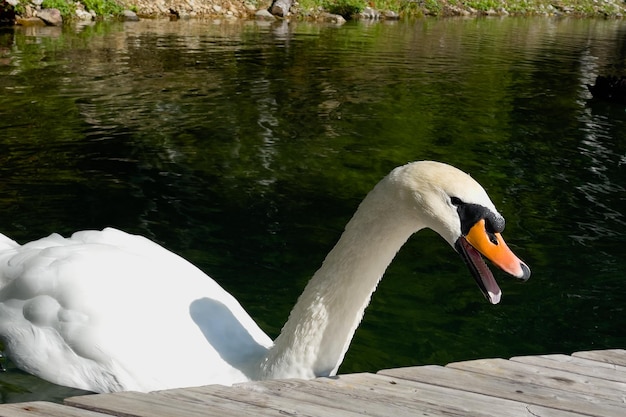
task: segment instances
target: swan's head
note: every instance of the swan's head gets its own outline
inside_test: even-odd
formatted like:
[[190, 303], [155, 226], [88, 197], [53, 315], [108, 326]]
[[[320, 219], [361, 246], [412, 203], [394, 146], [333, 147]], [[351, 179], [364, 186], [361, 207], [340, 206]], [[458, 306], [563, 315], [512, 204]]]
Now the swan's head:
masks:
[[423, 226], [430, 228], [438, 233], [458, 252], [466, 263], [484, 295], [490, 303], [496, 304], [500, 301], [501, 291], [488, 267], [482, 259], [481, 254], [492, 262], [502, 270], [519, 279], [526, 280], [530, 277], [530, 269], [507, 246], [501, 235], [505, 225], [505, 220], [498, 212], [482, 186], [467, 174], [451, 166], [441, 163], [429, 161], [418, 161], [395, 169], [388, 178], [399, 185], [404, 194], [403, 200], [409, 202], [409, 211], [416, 213]]

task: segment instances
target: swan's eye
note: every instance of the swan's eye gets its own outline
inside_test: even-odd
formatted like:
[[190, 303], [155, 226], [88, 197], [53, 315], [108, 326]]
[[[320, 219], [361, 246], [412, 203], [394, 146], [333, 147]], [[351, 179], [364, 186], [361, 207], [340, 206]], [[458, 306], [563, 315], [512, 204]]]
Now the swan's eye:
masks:
[[456, 197], [451, 197], [450, 201], [456, 208], [461, 224], [461, 231], [463, 235], [467, 235], [472, 227], [481, 220], [484, 220], [484, 224], [485, 232], [494, 245], [498, 245], [498, 240], [495, 234], [503, 232], [504, 226], [504, 219], [500, 216], [498, 216], [487, 208], [479, 204], [467, 203]]
[[459, 207], [465, 203], [460, 199], [457, 197], [451, 197], [451, 201], [452, 205]]

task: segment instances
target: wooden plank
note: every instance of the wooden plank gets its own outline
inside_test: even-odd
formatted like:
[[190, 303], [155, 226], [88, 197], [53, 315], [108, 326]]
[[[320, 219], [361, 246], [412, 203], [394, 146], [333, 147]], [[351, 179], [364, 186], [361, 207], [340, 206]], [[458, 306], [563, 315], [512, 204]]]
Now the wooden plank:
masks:
[[222, 404], [235, 414], [245, 411], [247, 415], [276, 416], [295, 415], [304, 417], [323, 416], [346, 417], [357, 417], [358, 414], [335, 407], [335, 405], [322, 404], [323, 401], [308, 402], [286, 396], [278, 396], [267, 390], [262, 389], [262, 382], [251, 383], [259, 386], [254, 389], [246, 389], [239, 386], [231, 387], [215, 385], [201, 387], [161, 391], [154, 394], [164, 398], [191, 400], [200, 406], [212, 406], [216, 403]]
[[576, 352], [571, 355], [575, 357], [578, 357], [611, 364], [622, 366], [626, 366], [626, 350], [622, 349], [614, 349], [610, 350], [602, 350], [592, 351]]
[[[481, 416], [515, 417], [520, 416], [565, 417], [580, 417], [580, 414], [494, 397], [413, 381], [406, 380], [382, 375], [362, 374], [352, 374], [350, 375], [343, 375], [338, 378], [329, 379], [323, 378], [315, 381], [321, 384], [328, 385], [328, 389], [347, 388], [353, 388], [362, 390], [367, 398], [372, 393], [383, 396], [393, 403], [399, 402], [420, 403], [436, 406], [438, 411], [443, 411], [444, 415]], [[385, 415], [395, 415], [393, 412]]]
[[32, 402], [5, 404], [0, 405], [0, 417], [111, 417], [104, 414], [94, 412], [66, 406], [60, 404], [40, 401]]
[[422, 367], [401, 368], [381, 371], [379, 374], [447, 387], [496, 397], [568, 411], [595, 416], [618, 417], [624, 417], [624, 406], [593, 397], [589, 395], [568, 392], [566, 386], [561, 390], [528, 383], [522, 383], [512, 380], [493, 376], [489, 377], [477, 373], [439, 366], [420, 366]]
[[510, 359], [512, 361], [561, 370], [570, 372], [618, 382], [626, 383], [626, 366], [621, 366], [603, 362], [599, 362], [582, 358], [559, 354], [552, 355], [530, 356], [524, 356], [514, 357]]
[[248, 416], [244, 411], [234, 413], [221, 409], [218, 405], [214, 406], [200, 407], [192, 402], [162, 397], [150, 394], [133, 392], [122, 392], [118, 393], [72, 397], [65, 400], [66, 405], [115, 416], [134, 417], [217, 417]]
[[[275, 416], [280, 415], [280, 411], [268, 406], [268, 403], [271, 399], [256, 397], [245, 392], [239, 392], [231, 386], [211, 385], [209, 386], [195, 387], [167, 390], [151, 393], [166, 399], [170, 398], [178, 400], [192, 402], [199, 408], [219, 406], [224, 412], [227, 415], [260, 416]], [[219, 395], [224, 391], [230, 391], [231, 399], [226, 395]], [[286, 403], [284, 409], [289, 407]]]
[[170, 399], [189, 402], [194, 404], [198, 410], [207, 407], [214, 409], [219, 408], [221, 415], [264, 416], [276, 416], [277, 412], [275, 410], [265, 407], [261, 400], [255, 405], [255, 400], [251, 398], [247, 398], [243, 395], [236, 393], [232, 394], [239, 399], [235, 401], [216, 395], [223, 389], [232, 390], [232, 387], [213, 385], [200, 387], [193, 387], [160, 391], [151, 393], [153, 395], [158, 396], [166, 400]]
[[[430, 404], [417, 398], [400, 395], [390, 395], [386, 392], [381, 392], [370, 386], [364, 386], [360, 384], [344, 383], [344, 376], [333, 378], [324, 378], [311, 381], [293, 380], [266, 381], [261, 384], [247, 384], [243, 388], [256, 390], [260, 389], [282, 398], [288, 397], [298, 401], [304, 401], [348, 411], [356, 415], [365, 415], [379, 417], [387, 417], [391, 415], [395, 417], [417, 417], [421, 416], [444, 417], [467, 417], [467, 412], [450, 406], [438, 404]], [[474, 417], [490, 417], [490, 415], [474, 411]], [[320, 412], [320, 417], [327, 414]], [[370, 374], [373, 379], [377, 378]]]
[[504, 378], [525, 384], [531, 384], [585, 394], [589, 394], [595, 397], [623, 404], [626, 384], [618, 382], [595, 378], [590, 376], [527, 364], [500, 359], [483, 359], [449, 364], [447, 367], [469, 371], [489, 376], [493, 375], [500, 378]]
[[606, 351], [578, 352], [573, 355], [548, 355], [533, 357], [517, 357], [510, 360], [492, 359], [453, 363], [446, 367], [430, 366], [385, 370], [375, 374], [356, 374], [312, 380], [280, 380], [253, 382], [230, 387], [220, 385], [162, 391], [149, 394], [130, 392], [73, 397], [66, 400], [65, 405], [42, 402], [34, 402], [0, 405], [0, 417], [105, 417], [110, 416], [137, 417], [189, 417], [274, 416], [295, 415], [302, 417], [354, 417], [365, 415], [376, 417], [464, 417], [470, 415], [474, 417], [524, 417], [531, 416], [554, 417], [574, 417], [584, 415], [603, 417], [623, 417], [626, 413], [626, 350], [616, 349]]
[[326, 415], [325, 409], [333, 409], [335, 413], [339, 413], [343, 415], [359, 416], [365, 413], [372, 416], [388, 416], [391, 412], [399, 417], [422, 416], [426, 414], [414, 411], [410, 412], [398, 406], [390, 404], [377, 398], [371, 398], [371, 401], [367, 401], [357, 394], [343, 390], [330, 390], [319, 384], [314, 380], [309, 381], [301, 380], [272, 380], [255, 383], [249, 383], [238, 385], [241, 389], [257, 391], [276, 397], [282, 401], [286, 400], [310, 404], [318, 416]]

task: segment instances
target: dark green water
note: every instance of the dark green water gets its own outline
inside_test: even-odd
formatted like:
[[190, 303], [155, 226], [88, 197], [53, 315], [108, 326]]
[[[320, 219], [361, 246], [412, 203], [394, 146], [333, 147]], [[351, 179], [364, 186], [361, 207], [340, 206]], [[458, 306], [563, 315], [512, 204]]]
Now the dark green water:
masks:
[[[366, 192], [392, 168], [412, 160], [437, 159], [467, 170], [483, 184], [508, 222], [504, 235], [511, 247], [530, 265], [534, 275], [523, 285], [497, 273], [504, 295], [500, 305], [487, 305], [459, 257], [433, 232], [420, 232], [403, 248], [375, 294], [340, 371], [344, 373], [481, 358], [625, 347], [626, 266], [625, 260], [626, 108], [592, 101], [585, 86], [597, 76], [626, 68], [626, 25], [625, 21], [512, 19], [422, 20], [412, 23], [332, 26], [153, 21], [129, 24], [109, 23], [77, 29], [4, 29], [0, 34], [0, 231], [22, 243], [55, 232], [112, 226], [150, 237], [192, 261], [232, 292], [270, 335], [277, 335], [293, 303]], [[6, 363], [8, 371], [0, 375], [1, 400], [60, 399], [74, 393], [21, 373]], [[176, 341], [163, 337], [163, 362], [154, 366], [176, 366]]]

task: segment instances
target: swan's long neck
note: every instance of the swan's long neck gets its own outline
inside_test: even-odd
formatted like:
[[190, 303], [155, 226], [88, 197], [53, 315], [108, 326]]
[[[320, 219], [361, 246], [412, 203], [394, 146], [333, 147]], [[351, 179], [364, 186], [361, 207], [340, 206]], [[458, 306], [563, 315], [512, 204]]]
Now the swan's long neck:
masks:
[[291, 312], [289, 319], [261, 365], [261, 378], [307, 378], [334, 375], [341, 363], [372, 294], [385, 271], [397, 252], [410, 236], [422, 227], [417, 221], [415, 213], [410, 213], [406, 206], [398, 202], [399, 197], [387, 178], [371, 191], [348, 224], [339, 241], [327, 256], [323, 264], [310, 281]]

